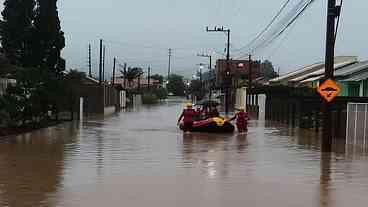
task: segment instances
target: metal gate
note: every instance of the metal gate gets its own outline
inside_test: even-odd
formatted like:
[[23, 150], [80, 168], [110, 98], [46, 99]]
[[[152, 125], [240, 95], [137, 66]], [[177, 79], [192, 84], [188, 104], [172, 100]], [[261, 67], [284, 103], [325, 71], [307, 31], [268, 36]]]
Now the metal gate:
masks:
[[346, 137], [346, 145], [349, 146], [353, 146], [354, 149], [362, 149], [365, 151], [366, 147], [367, 149], [368, 139], [368, 104], [366, 103], [348, 103], [347, 110], [347, 114]]

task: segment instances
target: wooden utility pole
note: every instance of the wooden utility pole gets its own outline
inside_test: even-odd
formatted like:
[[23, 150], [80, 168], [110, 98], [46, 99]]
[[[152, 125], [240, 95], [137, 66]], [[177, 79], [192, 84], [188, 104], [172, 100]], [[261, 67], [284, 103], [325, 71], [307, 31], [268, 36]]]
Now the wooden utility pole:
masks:
[[102, 82], [102, 65], [103, 49], [103, 41], [104, 40], [100, 39], [100, 51], [99, 66], [99, 84], [103, 83]]
[[226, 63], [226, 67], [224, 75], [224, 81], [223, 88], [225, 91], [225, 114], [227, 115], [229, 112], [229, 108], [231, 92], [232, 82], [231, 74], [230, 61], [230, 29], [224, 29], [224, 27], [218, 28], [216, 27], [212, 30], [210, 30], [207, 26], [206, 31], [209, 32], [225, 32], [227, 35], [227, 48]]
[[[209, 59], [209, 63], [208, 67], [210, 75], [210, 79], [212, 76], [212, 56], [207, 54], [197, 54], [197, 56], [202, 57], [210, 58]], [[209, 81], [211, 82], [211, 85], [209, 91], [209, 100], [213, 99], [212, 98], [212, 88], [213, 86], [211, 78]]]
[[249, 90], [248, 88], [249, 93], [251, 93], [252, 87], [252, 71], [253, 73], [252, 69], [253, 65], [252, 64], [252, 57], [253, 56], [249, 55], [249, 65], [248, 80], [248, 86]]
[[149, 66], [148, 68], [148, 78], [147, 76], [148, 82], [148, 89], [150, 92], [150, 80], [151, 76], [150, 78], [151, 74], [150, 76], [151, 72], [151, 68]]
[[142, 92], [141, 91], [141, 75], [143, 74], [139, 74], [138, 79], [138, 93]]
[[112, 78], [112, 84], [114, 87], [115, 83], [115, 77], [116, 63], [116, 59], [114, 56], [113, 66], [113, 70], [112, 73], [113, 71], [112, 75], [113, 73]]
[[105, 82], [105, 59], [106, 51], [106, 47], [104, 44], [103, 49], [103, 56], [102, 71], [102, 81]]
[[124, 69], [123, 70], [124, 74], [122, 75], [124, 75], [124, 79], [123, 84], [125, 91], [127, 86], [126, 81], [127, 67], [127, 63], [124, 63]]
[[88, 55], [88, 70], [89, 68], [88, 72], [88, 76], [91, 77], [92, 77], [92, 72], [91, 57], [91, 44], [89, 44]]
[[168, 64], [168, 81], [171, 73], [171, 64], [172, 50], [173, 49], [169, 48], [169, 56], [168, 54], [169, 59]]
[[[334, 64], [335, 42], [335, 21], [339, 14], [340, 7], [336, 7], [336, 0], [328, 0], [327, 19], [326, 42], [326, 47], [325, 70], [325, 80], [330, 79], [334, 80]], [[332, 152], [332, 133], [331, 129], [332, 117], [332, 103], [324, 100], [323, 109], [324, 114], [323, 123], [322, 149], [322, 152]]]
[[200, 85], [200, 95], [202, 99], [203, 91], [204, 91], [203, 88], [203, 80], [202, 69], [203, 65], [201, 63], [200, 66], [199, 71]]

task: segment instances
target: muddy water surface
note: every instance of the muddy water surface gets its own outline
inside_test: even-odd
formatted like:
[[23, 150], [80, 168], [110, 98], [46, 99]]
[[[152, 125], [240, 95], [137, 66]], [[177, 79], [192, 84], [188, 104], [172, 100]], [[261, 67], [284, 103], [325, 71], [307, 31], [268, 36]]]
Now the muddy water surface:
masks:
[[251, 121], [248, 134], [237, 135], [182, 134], [175, 126], [182, 104], [174, 101], [156, 106], [143, 107], [102, 119], [86, 120], [82, 123], [70, 123], [20, 136], [0, 139], [0, 206], [22, 207], [27, 206], [127, 206], [131, 207], [154, 206], [162, 207], [187, 206], [219, 207], [228, 206], [271, 206], [276, 207], [299, 206], [366, 206], [368, 202], [368, 158], [364, 153], [354, 154], [346, 154], [344, 143], [335, 145], [335, 153], [322, 155], [319, 150], [318, 134], [255, 120]]

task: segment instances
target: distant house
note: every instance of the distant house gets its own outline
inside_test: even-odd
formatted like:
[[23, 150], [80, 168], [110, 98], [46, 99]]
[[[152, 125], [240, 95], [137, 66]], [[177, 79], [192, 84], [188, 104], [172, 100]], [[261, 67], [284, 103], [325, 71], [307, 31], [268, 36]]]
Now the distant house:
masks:
[[[145, 89], [148, 88], [148, 84], [150, 88], [159, 88], [163, 86], [160, 83], [160, 81], [154, 79], [150, 79], [150, 81], [149, 82], [147, 78], [142, 78], [140, 79], [135, 79], [131, 81], [128, 81], [126, 78], [125, 82], [126, 86], [125, 89], [136, 89], [140, 87], [141, 89]], [[115, 85], [117, 84], [122, 86], [124, 89], [124, 78], [118, 77], [120, 78], [115, 78]]]
[[[249, 60], [230, 60], [230, 74], [233, 80], [231, 81], [236, 82], [238, 81], [236, 80], [243, 78], [248, 77], [249, 73]], [[224, 79], [224, 75], [227, 68], [227, 63], [226, 59], [218, 59], [216, 63], [216, 86], [220, 87], [223, 83]], [[252, 78], [253, 80], [262, 76], [261, 69], [261, 65], [259, 61], [252, 61]]]

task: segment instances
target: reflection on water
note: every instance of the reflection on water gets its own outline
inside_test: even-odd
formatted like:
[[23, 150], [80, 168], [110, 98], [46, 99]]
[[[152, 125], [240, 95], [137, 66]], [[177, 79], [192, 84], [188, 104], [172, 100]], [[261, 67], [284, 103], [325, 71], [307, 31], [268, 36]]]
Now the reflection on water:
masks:
[[252, 120], [249, 124], [249, 132], [245, 134], [205, 134], [195, 133], [183, 134], [175, 126], [177, 118], [182, 106], [181, 102], [166, 102], [156, 106], [136, 108], [110, 117], [92, 120], [86, 120], [80, 124], [66, 124], [17, 137], [0, 140], [0, 206], [122, 206], [203, 206], [220, 207], [228, 206], [365, 206], [368, 200], [365, 194], [368, 189], [368, 158], [364, 153], [350, 152], [345, 153], [344, 141], [336, 142], [333, 154], [320, 154], [319, 133], [298, 129], [292, 129], [276, 123]]
[[21, 207], [26, 206], [53, 206], [52, 202], [52, 198], [57, 191], [62, 185], [62, 175], [66, 157], [64, 149], [67, 144], [71, 142], [75, 142], [75, 138], [76, 126], [72, 124], [67, 124], [62, 127], [58, 127], [50, 129], [46, 129], [29, 134], [1, 140], [0, 147], [0, 206], [7, 206]]

